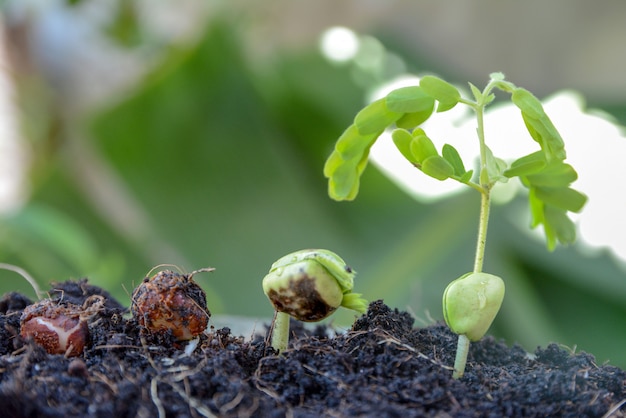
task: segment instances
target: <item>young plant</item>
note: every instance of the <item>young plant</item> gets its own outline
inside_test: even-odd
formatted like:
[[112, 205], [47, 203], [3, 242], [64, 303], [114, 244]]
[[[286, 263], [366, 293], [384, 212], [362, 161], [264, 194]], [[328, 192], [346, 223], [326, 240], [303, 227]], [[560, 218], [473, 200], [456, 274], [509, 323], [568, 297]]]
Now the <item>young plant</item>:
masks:
[[364, 314], [367, 308], [367, 301], [361, 298], [361, 294], [352, 293], [354, 277], [357, 273], [351, 268], [336, 254], [330, 251], [321, 249], [308, 249], [294, 252], [283, 257], [273, 263], [268, 274], [263, 279], [262, 284], [263, 290], [275, 309], [276, 313], [272, 328], [271, 346], [281, 354], [287, 348], [289, 336], [289, 317], [306, 322], [315, 322], [326, 318], [341, 306]]
[[[482, 271], [486, 243], [491, 191], [495, 184], [517, 177], [529, 191], [528, 195], [532, 220], [531, 227], [542, 225], [545, 232], [548, 247], [551, 251], [557, 243], [567, 244], [575, 241], [575, 226], [568, 216], [568, 212], [580, 212], [586, 201], [586, 197], [569, 186], [577, 179], [577, 172], [567, 163], [563, 140], [544, 110], [540, 101], [528, 91], [507, 81], [502, 73], [493, 73], [488, 84], [482, 91], [470, 83], [473, 98], [464, 98], [456, 87], [434, 76], [424, 76], [417, 86], [399, 88], [368, 105], [357, 114], [353, 122], [339, 138], [324, 167], [324, 174], [329, 180], [329, 196], [336, 200], [353, 200], [358, 194], [360, 177], [367, 164], [369, 151], [372, 145], [387, 128], [396, 125], [391, 137], [399, 152], [413, 165], [427, 175], [441, 181], [449, 179], [459, 182], [480, 193], [481, 198], [477, 244], [473, 270], [450, 283], [443, 294], [443, 310], [446, 323], [459, 337], [453, 377], [458, 378], [463, 376], [470, 341], [477, 341], [485, 334], [497, 314], [504, 296], [504, 283], [499, 277]], [[537, 142], [539, 149], [510, 163], [496, 157], [486, 144], [484, 125], [484, 109], [495, 99], [494, 90], [499, 90], [509, 94], [514, 105], [519, 109], [530, 137]], [[480, 155], [477, 172], [467, 169], [457, 150], [446, 143], [440, 153], [420, 125], [435, 112], [445, 112], [458, 104], [466, 105], [475, 112]]]

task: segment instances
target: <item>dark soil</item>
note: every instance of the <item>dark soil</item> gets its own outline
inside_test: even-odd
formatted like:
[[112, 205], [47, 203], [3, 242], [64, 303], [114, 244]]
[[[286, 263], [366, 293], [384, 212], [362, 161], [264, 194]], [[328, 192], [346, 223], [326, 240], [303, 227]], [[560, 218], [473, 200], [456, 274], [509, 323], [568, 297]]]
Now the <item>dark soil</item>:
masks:
[[231, 334], [228, 328], [212, 330], [201, 336], [199, 344], [192, 353], [186, 355], [183, 346], [167, 336], [151, 337], [145, 334], [121, 305], [99, 289], [81, 281], [56, 284], [63, 292], [51, 292], [53, 297], [68, 299], [79, 305], [92, 293], [110, 298], [89, 324], [91, 338], [81, 356], [73, 358], [48, 354], [40, 347], [19, 337], [19, 319], [22, 311], [31, 301], [16, 293], [6, 294], [0, 302], [0, 416], [5, 417], [256, 417], [513, 417], [624, 417], [626, 410], [626, 372], [616, 367], [596, 365], [593, 356], [583, 353], [574, 355], [554, 344], [538, 350], [531, 356], [518, 346], [509, 347], [489, 337], [472, 344], [465, 376], [459, 380], [452, 380], [451, 373], [457, 338], [442, 324], [415, 329], [410, 314], [391, 309], [379, 301], [371, 303], [367, 314], [358, 319], [350, 331], [333, 337], [326, 336], [328, 330], [322, 327], [308, 331], [294, 322], [290, 349], [278, 357], [266, 344], [264, 335], [249, 341]]

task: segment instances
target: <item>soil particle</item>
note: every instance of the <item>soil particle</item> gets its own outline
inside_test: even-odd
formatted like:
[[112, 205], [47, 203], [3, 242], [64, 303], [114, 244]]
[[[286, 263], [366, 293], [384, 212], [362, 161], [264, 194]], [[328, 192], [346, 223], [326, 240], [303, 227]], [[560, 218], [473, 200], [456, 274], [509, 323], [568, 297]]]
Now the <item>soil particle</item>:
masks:
[[[141, 332], [139, 326], [114, 299], [92, 318], [89, 327], [91, 338], [82, 355], [73, 359], [46, 353], [41, 347], [19, 340], [19, 314], [30, 301], [13, 292], [0, 299], [0, 415], [4, 417], [273, 417], [485, 417], [520, 416], [543, 417], [624, 417], [626, 408], [619, 405], [626, 397], [626, 372], [616, 367], [597, 365], [591, 355], [583, 353], [574, 354], [554, 344], [529, 355], [518, 346], [509, 347], [489, 336], [471, 345], [466, 375], [461, 380], [452, 380], [451, 373], [457, 338], [442, 323], [415, 329], [411, 316], [376, 301], [348, 332], [333, 335], [325, 326], [308, 329], [293, 321], [290, 348], [277, 357], [262, 334], [249, 341], [232, 335], [228, 328], [211, 329], [201, 335], [193, 352], [169, 334], [152, 337]], [[86, 283], [69, 282], [64, 287], [84, 290]], [[106, 294], [87, 285], [95, 294]]]

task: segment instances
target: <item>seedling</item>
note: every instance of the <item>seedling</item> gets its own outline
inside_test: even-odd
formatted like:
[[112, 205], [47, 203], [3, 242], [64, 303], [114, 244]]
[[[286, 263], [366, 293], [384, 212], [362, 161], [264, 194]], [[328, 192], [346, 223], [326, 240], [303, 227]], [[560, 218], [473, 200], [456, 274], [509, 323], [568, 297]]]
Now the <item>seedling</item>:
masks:
[[[504, 296], [504, 283], [499, 277], [482, 272], [486, 243], [491, 191], [495, 184], [517, 177], [528, 190], [532, 228], [542, 225], [545, 232], [548, 249], [553, 250], [557, 242], [568, 244], [575, 240], [575, 227], [567, 212], [580, 212], [586, 201], [586, 196], [569, 187], [577, 178], [577, 172], [567, 163], [563, 140], [544, 110], [540, 101], [528, 91], [507, 81], [502, 73], [493, 73], [488, 84], [482, 91], [470, 83], [473, 99], [464, 98], [456, 87], [434, 76], [424, 76], [417, 86], [399, 88], [368, 105], [357, 114], [353, 122], [339, 138], [324, 167], [324, 174], [329, 180], [329, 196], [336, 200], [353, 200], [358, 194], [360, 177], [367, 164], [369, 151], [372, 145], [387, 128], [396, 125], [391, 137], [399, 152], [413, 165], [427, 175], [441, 181], [449, 179], [459, 182], [479, 192], [481, 197], [478, 236], [473, 270], [450, 283], [443, 294], [443, 310], [446, 323], [459, 337], [453, 377], [463, 377], [470, 341], [477, 341], [485, 334], [498, 312]], [[538, 143], [539, 150], [509, 163], [494, 156], [485, 141], [484, 122], [484, 108], [495, 100], [494, 89], [510, 94], [513, 103], [520, 111], [530, 137]], [[457, 149], [446, 143], [440, 153], [421, 126], [435, 112], [445, 112], [458, 104], [466, 105], [475, 112], [480, 155], [477, 172], [467, 169]]]
[[132, 298], [131, 311], [141, 327], [151, 334], [163, 334], [169, 332], [179, 341], [192, 340], [207, 329], [210, 312], [207, 307], [205, 291], [192, 280], [195, 273], [202, 272], [209, 272], [215, 270], [211, 268], [206, 268], [187, 274], [182, 274], [167, 270], [161, 271], [151, 277], [146, 277], [133, 293]]
[[290, 315], [298, 320], [306, 322], [315, 322], [326, 318], [341, 306], [364, 314], [367, 308], [367, 301], [361, 298], [361, 294], [352, 293], [354, 277], [357, 273], [351, 268], [336, 254], [330, 251], [321, 249], [309, 249], [294, 252], [283, 257], [273, 263], [268, 274], [263, 278], [262, 285], [264, 292], [274, 307], [276, 312], [272, 327], [271, 346], [281, 354], [287, 348], [289, 337], [289, 321]]

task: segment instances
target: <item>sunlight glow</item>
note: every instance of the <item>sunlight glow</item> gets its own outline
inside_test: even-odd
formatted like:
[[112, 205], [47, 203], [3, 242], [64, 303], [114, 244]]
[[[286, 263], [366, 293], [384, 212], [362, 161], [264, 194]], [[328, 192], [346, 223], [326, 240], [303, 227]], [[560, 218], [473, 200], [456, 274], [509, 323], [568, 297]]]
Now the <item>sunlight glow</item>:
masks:
[[320, 47], [322, 52], [329, 60], [337, 62], [345, 62], [354, 58], [359, 50], [359, 40], [356, 34], [350, 29], [343, 27], [333, 27], [326, 30], [322, 35], [320, 43]]

